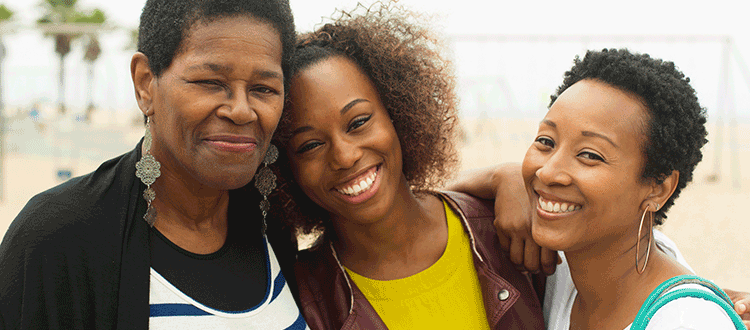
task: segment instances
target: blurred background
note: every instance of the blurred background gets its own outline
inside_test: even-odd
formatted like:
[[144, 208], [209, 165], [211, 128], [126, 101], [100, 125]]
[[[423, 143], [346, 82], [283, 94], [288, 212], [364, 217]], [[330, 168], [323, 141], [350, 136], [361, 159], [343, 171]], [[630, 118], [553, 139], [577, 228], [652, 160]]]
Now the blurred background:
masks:
[[[511, 1], [465, 0], [459, 2], [426, 0], [400, 0], [399, 5], [424, 14], [425, 22], [446, 39], [445, 51], [453, 61], [458, 79], [464, 133], [461, 139], [462, 170], [505, 162], [519, 162], [535, 136], [537, 123], [544, 116], [549, 98], [576, 56], [588, 49], [623, 47], [675, 62], [690, 80], [709, 116], [709, 143], [704, 149], [704, 159], [697, 169], [694, 181], [677, 200], [662, 230], [675, 241], [695, 271], [725, 287], [750, 291], [750, 222], [744, 206], [750, 199], [750, 140], [741, 137], [750, 130], [750, 33], [745, 10], [739, 1], [723, 0], [696, 2], [666, 0], [596, 1]], [[130, 58], [135, 50], [138, 21], [145, 0], [117, 1], [99, 0], [0, 0], [0, 235], [32, 196], [72, 177], [92, 172], [102, 161], [131, 150], [143, 134], [142, 117], [136, 105], [129, 70]], [[338, 9], [353, 9], [358, 3], [354, 0], [290, 0], [298, 31], [310, 31]]]

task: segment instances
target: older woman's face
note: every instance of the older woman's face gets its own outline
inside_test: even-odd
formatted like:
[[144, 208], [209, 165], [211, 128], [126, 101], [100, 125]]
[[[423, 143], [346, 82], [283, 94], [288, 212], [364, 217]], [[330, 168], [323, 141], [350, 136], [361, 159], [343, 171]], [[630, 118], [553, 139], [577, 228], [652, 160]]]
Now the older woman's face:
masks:
[[282, 112], [284, 95], [283, 75], [281, 66], [282, 48], [279, 34], [270, 25], [243, 16], [216, 20], [208, 23], [196, 22], [170, 65], [159, 78], [152, 80], [150, 87], [152, 97], [152, 130], [154, 138], [153, 154], [162, 164], [162, 171], [186, 180], [192, 179], [203, 185], [219, 189], [231, 189], [238, 188], [250, 182], [265, 153]]
[[642, 211], [641, 205], [649, 191], [649, 185], [641, 181], [641, 175], [645, 160], [641, 147], [645, 140], [643, 128], [646, 122], [647, 110], [636, 96], [595, 80], [583, 80], [573, 85], [560, 95], [540, 124], [537, 137], [527, 152], [522, 165], [522, 170], [528, 193], [535, 210], [532, 217], [532, 231], [534, 239], [542, 246], [565, 251], [588, 249], [604, 240], [609, 243], [601, 246], [615, 246], [619, 242], [633, 245]]
[[295, 75], [290, 91], [292, 118], [292, 135], [287, 148], [295, 178], [302, 189], [312, 200], [336, 216], [364, 223], [374, 221], [383, 217], [397, 200], [399, 187], [407, 188], [402, 170], [401, 148], [395, 129], [374, 85], [367, 76], [360, 71], [356, 64], [346, 58], [334, 57], [318, 63]]

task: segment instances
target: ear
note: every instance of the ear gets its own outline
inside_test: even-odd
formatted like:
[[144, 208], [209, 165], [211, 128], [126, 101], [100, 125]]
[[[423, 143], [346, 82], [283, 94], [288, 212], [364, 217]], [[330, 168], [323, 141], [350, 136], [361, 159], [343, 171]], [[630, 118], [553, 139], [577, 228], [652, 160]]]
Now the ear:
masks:
[[137, 103], [140, 109], [145, 116], [151, 116], [154, 112], [153, 105], [154, 87], [155, 89], [156, 78], [149, 66], [148, 59], [145, 54], [138, 52], [133, 55], [131, 62], [131, 77], [133, 82]]
[[651, 189], [643, 203], [643, 208], [650, 206], [652, 211], [656, 211], [661, 208], [674, 192], [679, 181], [679, 171], [673, 170], [671, 174], [666, 177], [662, 183], [658, 183], [654, 180], [651, 185]]

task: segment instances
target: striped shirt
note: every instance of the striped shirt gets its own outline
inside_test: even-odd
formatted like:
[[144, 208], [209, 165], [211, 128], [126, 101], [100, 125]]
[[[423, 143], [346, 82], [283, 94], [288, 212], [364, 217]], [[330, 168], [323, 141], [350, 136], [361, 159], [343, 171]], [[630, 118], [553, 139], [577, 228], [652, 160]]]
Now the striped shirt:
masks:
[[266, 294], [259, 304], [245, 311], [223, 311], [211, 308], [196, 301], [178, 289], [151, 267], [150, 286], [150, 309], [149, 328], [157, 330], [166, 329], [186, 330], [197, 329], [281, 329], [300, 330], [309, 329], [293, 299], [291, 292], [284, 277], [272, 248], [264, 236], [268, 274], [267, 279]]

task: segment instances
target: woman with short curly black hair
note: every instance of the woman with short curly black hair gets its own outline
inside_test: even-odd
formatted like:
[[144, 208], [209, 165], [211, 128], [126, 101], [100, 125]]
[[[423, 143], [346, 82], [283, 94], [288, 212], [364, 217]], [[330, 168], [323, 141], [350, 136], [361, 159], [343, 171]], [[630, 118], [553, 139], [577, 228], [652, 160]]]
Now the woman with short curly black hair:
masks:
[[301, 252], [296, 268], [301, 306], [308, 324], [315, 329], [341, 329], [353, 324], [366, 329], [460, 328], [481, 329], [543, 329], [539, 301], [528, 277], [518, 272], [501, 252], [492, 226], [493, 216], [491, 206], [468, 195], [433, 191], [444, 182], [455, 167], [457, 158], [454, 143], [457, 128], [454, 80], [449, 64], [438, 51], [438, 40], [426, 29], [414, 22], [417, 17], [401, 8], [385, 4], [342, 14], [340, 18], [300, 38], [293, 62], [289, 97], [275, 138], [282, 156], [291, 166], [281, 169], [280, 189], [272, 199], [272, 205], [280, 205], [275, 216], [304, 231], [323, 231], [322, 235], [310, 250]]
[[[534, 240], [542, 247], [563, 252], [565, 261], [547, 281], [544, 308], [548, 329], [643, 329], [647, 323], [650, 329], [725, 329], [744, 328], [724, 293], [712, 284], [707, 284], [710, 289], [697, 284], [703, 281], [681, 262], [673, 242], [652, 227], [660, 224], [679, 193], [692, 178], [692, 172], [702, 157], [701, 148], [706, 142], [706, 115], [686, 77], [672, 63], [622, 49], [605, 49], [601, 51], [589, 51], [583, 59], [576, 58], [573, 68], [565, 74], [564, 81], [552, 98], [549, 110], [539, 126], [537, 136], [527, 152], [522, 165], [522, 173], [532, 206], [531, 231]], [[661, 292], [671, 292], [666, 297], [649, 302]], [[678, 294], [685, 293], [688, 297], [677, 299]], [[734, 326], [729, 316], [735, 316]]]

